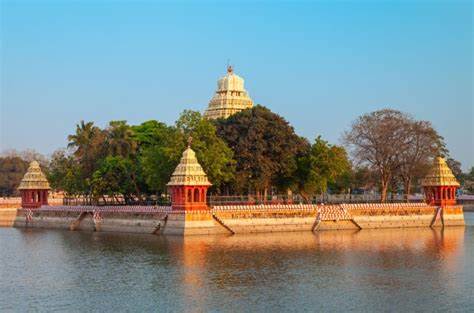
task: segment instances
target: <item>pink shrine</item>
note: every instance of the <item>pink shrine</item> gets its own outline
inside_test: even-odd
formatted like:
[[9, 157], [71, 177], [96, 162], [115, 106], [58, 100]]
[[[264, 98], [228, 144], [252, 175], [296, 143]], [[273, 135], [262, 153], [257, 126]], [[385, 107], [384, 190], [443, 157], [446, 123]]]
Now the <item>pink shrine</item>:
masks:
[[171, 177], [170, 181], [167, 185], [171, 196], [172, 208], [173, 211], [184, 211], [207, 210], [209, 209], [207, 205], [207, 191], [211, 184], [196, 157], [195, 152], [190, 148], [191, 142], [190, 140], [187, 148], [183, 153], [180, 162], [173, 173]]
[[455, 205], [456, 203], [456, 192], [460, 185], [453, 174], [443, 157], [437, 157], [431, 170], [427, 176], [422, 180], [422, 184], [424, 191], [427, 204], [441, 207]]
[[32, 161], [29, 166], [27, 172], [22, 179], [18, 188], [20, 192], [21, 196], [21, 204], [22, 208], [26, 208], [33, 209], [41, 207], [43, 205], [48, 205], [48, 194], [50, 187], [47, 179], [41, 169], [37, 161]]

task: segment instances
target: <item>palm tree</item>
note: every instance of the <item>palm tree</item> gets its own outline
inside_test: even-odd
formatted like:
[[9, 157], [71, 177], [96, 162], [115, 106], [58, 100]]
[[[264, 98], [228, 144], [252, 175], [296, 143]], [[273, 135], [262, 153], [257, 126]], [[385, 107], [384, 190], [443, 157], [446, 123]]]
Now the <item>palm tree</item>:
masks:
[[103, 155], [104, 143], [104, 135], [101, 129], [95, 126], [93, 122], [86, 122], [82, 121], [76, 125], [76, 133], [68, 136], [69, 143], [67, 147], [75, 149], [74, 154], [75, 158], [78, 160], [80, 165], [83, 170], [84, 178], [91, 177], [96, 167], [98, 159], [99, 161]]
[[91, 145], [95, 136], [97, 135], [97, 131], [101, 130], [95, 127], [93, 122], [89, 122], [85, 123], [82, 119], [80, 123], [76, 125], [76, 131], [74, 135], [68, 135], [69, 144], [68, 142], [68, 148], [76, 148], [74, 154], [78, 159], [82, 159], [87, 152]]
[[129, 125], [127, 125], [126, 121], [111, 121], [107, 130], [107, 148], [110, 155], [116, 156], [129, 157], [135, 153], [137, 146], [136, 142], [133, 137], [134, 135], [132, 130]]

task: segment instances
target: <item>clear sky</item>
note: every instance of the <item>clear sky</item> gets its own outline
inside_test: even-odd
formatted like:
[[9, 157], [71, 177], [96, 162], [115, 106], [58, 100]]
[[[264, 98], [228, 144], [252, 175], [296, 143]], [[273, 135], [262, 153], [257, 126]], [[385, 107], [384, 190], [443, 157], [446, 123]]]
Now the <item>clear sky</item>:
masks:
[[419, 119], [429, 120], [446, 139], [451, 155], [462, 162], [464, 169], [474, 165], [473, 44], [473, 1], [442, 1], [250, 2], [197, 2], [117, 1], [29, 1], [1, 1], [1, 85], [0, 150], [32, 148], [46, 154], [66, 145], [66, 138], [80, 120], [93, 121], [103, 127], [111, 120], [120, 119], [135, 124], [151, 119], [173, 123], [183, 109], [204, 110], [215, 89], [217, 79], [224, 74], [228, 58], [237, 73], [246, 79], [246, 87], [254, 101], [284, 116], [295, 128], [298, 133], [312, 140], [319, 135], [333, 143], [339, 143], [341, 135], [360, 114], [387, 107], [402, 110]]

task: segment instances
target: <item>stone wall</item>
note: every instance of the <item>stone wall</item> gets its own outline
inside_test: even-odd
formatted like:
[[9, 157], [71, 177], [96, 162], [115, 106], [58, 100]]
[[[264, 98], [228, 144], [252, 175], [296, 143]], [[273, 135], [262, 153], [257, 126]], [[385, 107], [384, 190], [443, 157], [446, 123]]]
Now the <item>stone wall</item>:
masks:
[[15, 208], [7, 208], [9, 209], [0, 208], [0, 227], [12, 227], [17, 214], [17, 209]]
[[243, 206], [216, 206], [212, 208], [212, 213], [227, 227], [234, 233], [270, 232], [291, 231], [310, 231], [356, 229], [391, 228], [443, 226], [453, 226], [464, 225], [462, 206], [447, 207], [443, 210], [421, 203], [401, 203], [399, 204], [346, 204], [325, 206], [321, 205], [265, 205]]
[[394, 228], [452, 226], [464, 225], [463, 206], [453, 206], [442, 209], [420, 203], [410, 204], [352, 204], [330, 205], [268, 205], [214, 206], [210, 210], [182, 211], [171, 211], [170, 207], [46, 207], [34, 210], [21, 209], [10, 212], [4, 223], [11, 225], [14, 217], [14, 227], [58, 228], [76, 230], [147, 233], [173, 235], [220, 234], [258, 233], [267, 232], [321, 231], [328, 230]]
[[110, 210], [92, 210], [56, 209], [49, 208], [35, 210], [19, 209], [14, 222], [14, 227], [49, 228], [76, 230], [103, 231], [118, 232], [147, 233], [158, 233], [165, 223], [168, 211], [164, 210], [146, 211], [132, 211], [122, 210], [118, 211]]

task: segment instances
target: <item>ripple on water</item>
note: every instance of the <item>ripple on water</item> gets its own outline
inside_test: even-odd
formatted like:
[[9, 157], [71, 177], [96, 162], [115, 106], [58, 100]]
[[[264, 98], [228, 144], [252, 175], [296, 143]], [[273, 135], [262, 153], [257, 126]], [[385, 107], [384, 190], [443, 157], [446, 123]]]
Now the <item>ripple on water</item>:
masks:
[[[148, 235], [117, 234], [0, 228], [0, 311], [95, 311], [101, 308], [107, 311], [250, 311], [255, 312], [308, 310], [401, 311], [463, 311], [474, 305], [474, 298], [468, 295], [474, 283], [474, 226], [434, 229], [404, 229], [346, 232], [296, 233], [218, 237], [167, 238]], [[466, 213], [466, 222], [474, 225], [474, 214]]]

